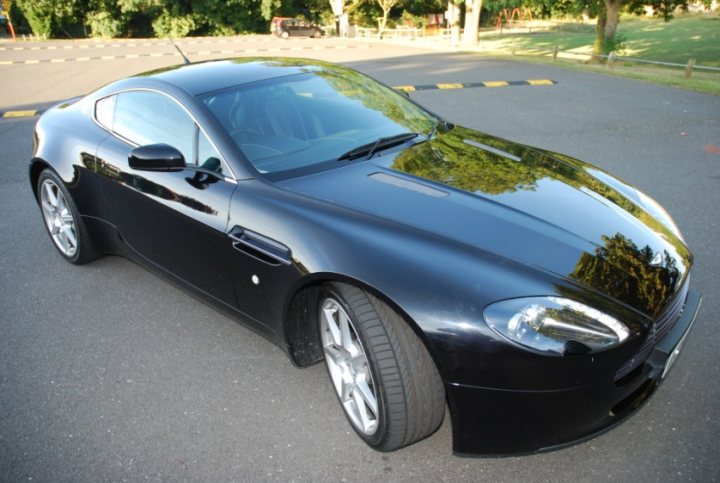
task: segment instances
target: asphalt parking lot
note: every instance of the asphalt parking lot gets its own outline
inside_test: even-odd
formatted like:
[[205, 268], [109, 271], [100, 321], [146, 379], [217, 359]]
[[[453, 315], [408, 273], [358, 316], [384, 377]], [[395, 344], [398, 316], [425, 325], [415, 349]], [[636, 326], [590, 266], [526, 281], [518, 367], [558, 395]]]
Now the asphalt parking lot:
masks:
[[[319, 58], [349, 65], [390, 85], [450, 84], [549, 79], [556, 84], [440, 89], [413, 92], [410, 97], [454, 122], [511, 139], [576, 156], [617, 174], [658, 200], [673, 215], [695, 255], [693, 286], [704, 295], [703, 308], [678, 362], [649, 403], [621, 426], [586, 443], [546, 454], [506, 458], [465, 459], [452, 456], [449, 416], [434, 436], [389, 455], [366, 448], [346, 422], [321, 364], [305, 370], [295, 369], [279, 348], [127, 260], [111, 256], [80, 268], [66, 263], [56, 254], [45, 232], [25, 172], [31, 154], [33, 118], [0, 118], [0, 217], [0, 481], [194, 480], [199, 481], [591, 481], [718, 481], [720, 477], [720, 332], [715, 328], [720, 318], [720, 216], [720, 97], [566, 70], [411, 47], [328, 39], [283, 41], [257, 36], [181, 45], [192, 60], [239, 55], [283, 55]], [[180, 62], [173, 46], [161, 41], [103, 43], [82, 41], [15, 44], [0, 41], [0, 111], [40, 108], [128, 75]]]

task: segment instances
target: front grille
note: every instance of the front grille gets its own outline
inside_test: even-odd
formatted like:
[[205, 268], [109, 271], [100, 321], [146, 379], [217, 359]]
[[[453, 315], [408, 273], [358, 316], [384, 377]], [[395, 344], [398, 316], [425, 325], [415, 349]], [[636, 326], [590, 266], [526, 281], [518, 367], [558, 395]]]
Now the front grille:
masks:
[[687, 277], [674, 299], [669, 303], [657, 319], [650, 331], [645, 341], [636, 355], [621, 367], [616, 374], [615, 381], [617, 381], [625, 376], [641, 365], [649, 356], [657, 342], [661, 340], [671, 329], [682, 313], [689, 288], [689, 277]]

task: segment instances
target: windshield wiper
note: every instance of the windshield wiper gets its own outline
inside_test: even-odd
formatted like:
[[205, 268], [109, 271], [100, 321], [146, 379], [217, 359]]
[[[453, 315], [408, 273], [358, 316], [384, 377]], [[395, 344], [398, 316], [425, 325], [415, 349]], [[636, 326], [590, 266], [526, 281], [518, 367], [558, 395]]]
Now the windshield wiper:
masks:
[[402, 143], [418, 136], [418, 133], [403, 133], [394, 136], [382, 137], [371, 143], [362, 145], [347, 152], [338, 157], [338, 161], [348, 159], [353, 160], [365, 155], [365, 159], [370, 159], [379, 150], [391, 147]]

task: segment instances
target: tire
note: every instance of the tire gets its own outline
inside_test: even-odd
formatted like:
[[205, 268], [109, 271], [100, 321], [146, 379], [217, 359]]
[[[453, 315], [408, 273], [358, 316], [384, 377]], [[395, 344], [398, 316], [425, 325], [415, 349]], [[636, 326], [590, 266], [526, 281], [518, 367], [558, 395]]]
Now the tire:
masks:
[[38, 178], [37, 191], [37, 197], [46, 230], [58, 252], [69, 262], [78, 265], [87, 263], [99, 257], [99, 253], [95, 248], [75, 204], [64, 183], [56, 173], [50, 169], [44, 169]]
[[358, 288], [346, 284], [332, 283], [324, 286], [319, 301], [319, 327], [328, 374], [348, 421], [358, 435], [371, 447], [380, 451], [392, 451], [411, 444], [432, 434], [442, 423], [445, 410], [445, 393], [443, 383], [435, 364], [423, 343], [402, 317], [376, 297]]
[[312, 35], [313, 38], [317, 39], [322, 37], [322, 33], [320, 32], [321, 31], [315, 30]]
[[282, 39], [288, 39], [289, 37], [289, 32], [287, 31], [283, 31], [280, 35]]

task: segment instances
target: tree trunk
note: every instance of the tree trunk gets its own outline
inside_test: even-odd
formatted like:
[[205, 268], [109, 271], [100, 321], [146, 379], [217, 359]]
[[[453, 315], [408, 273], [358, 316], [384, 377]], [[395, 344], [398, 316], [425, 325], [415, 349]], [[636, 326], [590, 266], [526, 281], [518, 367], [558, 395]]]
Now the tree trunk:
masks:
[[341, 22], [342, 24], [341, 18], [343, 14], [344, 10], [344, 0], [330, 0], [330, 5], [334, 15], [335, 15], [336, 25], [336, 36], [341, 36], [342, 32], [341, 31]]
[[378, 34], [380, 39], [382, 39], [386, 26], [388, 17], [390, 10], [385, 10], [383, 7], [383, 16], [380, 23], [379, 30]]
[[478, 39], [480, 15], [482, 8], [482, 0], [466, 0], [466, 7], [465, 22], [463, 38], [463, 45], [471, 47], [476, 47], [478, 44]]
[[616, 34], [617, 27], [619, 20], [620, 8], [622, 4], [622, 0], [603, 0], [606, 8], [606, 22], [604, 32], [604, 38], [607, 39], [612, 37]]
[[[595, 39], [593, 47], [593, 54], [599, 55], [603, 54], [603, 46], [605, 37], [606, 15], [605, 11], [600, 11], [597, 18], [597, 22], [595, 32]], [[594, 61], [599, 61], [599, 58], [593, 58]]]

